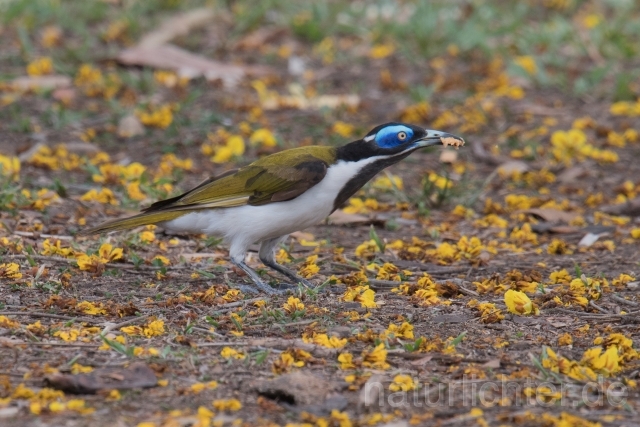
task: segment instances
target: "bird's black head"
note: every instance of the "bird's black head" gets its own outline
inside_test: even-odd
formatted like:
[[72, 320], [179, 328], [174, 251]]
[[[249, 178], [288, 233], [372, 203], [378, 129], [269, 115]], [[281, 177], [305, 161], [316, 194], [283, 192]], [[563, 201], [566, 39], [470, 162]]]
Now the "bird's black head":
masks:
[[338, 160], [355, 161], [378, 156], [389, 157], [389, 156], [402, 158], [419, 148], [433, 146], [442, 144], [442, 139], [453, 138], [463, 142], [462, 138], [441, 131], [431, 130], [408, 124], [395, 122], [390, 122], [376, 127], [360, 140], [348, 144], [338, 149]]

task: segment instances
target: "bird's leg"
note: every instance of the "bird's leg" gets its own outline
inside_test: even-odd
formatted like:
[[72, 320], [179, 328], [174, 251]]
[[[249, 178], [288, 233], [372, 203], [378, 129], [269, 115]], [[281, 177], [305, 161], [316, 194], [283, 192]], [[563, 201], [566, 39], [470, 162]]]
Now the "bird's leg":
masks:
[[244, 260], [240, 261], [235, 260], [231, 258], [232, 263], [244, 271], [252, 280], [257, 288], [262, 291], [269, 295], [273, 295], [281, 293], [279, 291], [264, 283], [256, 272], [245, 263]]
[[275, 295], [284, 293], [287, 290], [281, 290], [275, 289], [262, 281], [262, 280], [255, 270], [254, 270], [247, 265], [244, 260], [248, 245], [246, 242], [241, 241], [232, 242], [230, 249], [230, 259], [233, 264], [243, 270], [251, 279], [258, 290], [270, 295]]
[[236, 284], [235, 283], [234, 288], [239, 290], [245, 294], [259, 295], [262, 292], [255, 287], [256, 286], [240, 284]]
[[287, 236], [283, 236], [263, 241], [259, 251], [259, 258], [264, 265], [282, 274], [296, 283], [300, 283], [309, 288], [315, 287], [312, 283], [296, 274], [296, 273], [277, 263], [275, 259], [275, 249]]

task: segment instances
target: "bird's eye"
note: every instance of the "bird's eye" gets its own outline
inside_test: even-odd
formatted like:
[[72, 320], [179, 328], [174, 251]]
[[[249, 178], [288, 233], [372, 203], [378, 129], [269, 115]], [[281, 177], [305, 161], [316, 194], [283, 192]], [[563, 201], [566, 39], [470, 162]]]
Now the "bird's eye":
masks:
[[407, 136], [406, 132], [402, 131], [400, 132], [398, 132], [397, 136], [398, 140], [402, 141], [406, 140]]

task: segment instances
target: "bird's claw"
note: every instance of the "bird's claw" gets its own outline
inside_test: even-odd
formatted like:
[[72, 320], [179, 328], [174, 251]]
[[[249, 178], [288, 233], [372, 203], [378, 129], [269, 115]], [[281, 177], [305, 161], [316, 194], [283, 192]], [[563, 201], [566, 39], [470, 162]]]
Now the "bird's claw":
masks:
[[294, 285], [291, 285], [284, 283], [273, 286], [260, 282], [253, 285], [237, 284], [235, 287], [244, 293], [248, 293], [256, 295], [262, 292], [270, 296], [283, 295], [298, 288]]
[[251, 294], [256, 295], [260, 293], [260, 291], [254, 287], [249, 285], [247, 285], [237, 284], [236, 286], [235, 284], [235, 288], [246, 294]]
[[315, 289], [316, 286], [312, 283], [305, 279], [299, 279], [298, 283], [300, 283], [305, 287], [309, 289]]
[[297, 289], [298, 288], [297, 285], [293, 284], [285, 283], [279, 283], [273, 286], [276, 289], [280, 291], [292, 291]]

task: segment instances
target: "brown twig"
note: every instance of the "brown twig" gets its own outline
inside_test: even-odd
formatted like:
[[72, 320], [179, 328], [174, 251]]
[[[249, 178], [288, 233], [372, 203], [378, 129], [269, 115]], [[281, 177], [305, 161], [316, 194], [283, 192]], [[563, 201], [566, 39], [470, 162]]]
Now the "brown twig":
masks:
[[471, 284], [471, 282], [456, 278], [453, 278], [448, 280], [455, 284], [458, 288], [458, 291], [464, 295], [478, 297], [480, 294], [477, 292], [470, 289], [464, 287], [463, 284], [467, 284], [467, 283]]
[[[156, 266], [142, 265], [137, 266], [133, 264], [121, 263], [106, 263], [105, 266], [109, 268], [137, 271], [157, 271], [165, 268], [167, 271], [188, 269], [192, 267], [187, 265], [183, 266], [164, 266], [160, 267]], [[60, 263], [75, 264], [77, 259], [73, 258], [67, 258], [51, 256], [36, 255], [14, 254], [12, 255], [5, 255], [1, 256], [10, 259], [29, 259], [41, 261], [60, 262]]]
[[41, 261], [59, 262], [64, 263], [71, 264], [76, 262], [76, 260], [72, 258], [67, 258], [51, 256], [37, 255], [13, 254], [11, 255], [3, 255], [2, 258], [15, 259], [29, 259]]
[[231, 341], [219, 342], [212, 342], [198, 343], [196, 347], [213, 347], [236, 346], [250, 347], [273, 348], [281, 350], [294, 347], [302, 349], [311, 353], [318, 357], [329, 357], [337, 355], [338, 350], [336, 349], [325, 347], [311, 343], [306, 343], [301, 339], [266, 339], [261, 338], [248, 341], [243, 341], [235, 342]]
[[4, 371], [0, 371], [0, 375], [12, 376], [19, 377], [23, 378], [24, 377], [24, 373], [15, 373]]
[[224, 338], [225, 336], [216, 332], [208, 330], [208, 329], [201, 327], [195, 326], [194, 325], [193, 330], [205, 333], [207, 333], [220, 338]]
[[592, 320], [596, 320], [603, 319], [603, 320], [616, 318], [620, 318], [636, 313], [629, 313], [625, 315], [611, 314], [597, 314], [585, 312], [580, 312], [572, 310], [561, 308], [555, 308], [548, 310], [549, 313], [556, 312], [565, 313], [579, 317], [583, 319]]
[[235, 302], [224, 304], [213, 308], [215, 312], [220, 314], [225, 313], [236, 307], [242, 306], [248, 304], [261, 300], [268, 302], [270, 298], [261, 297], [253, 298]]
[[598, 305], [592, 300], [590, 300], [589, 303], [589, 305], [597, 310], [606, 314], [611, 314], [609, 311]]
[[210, 342], [198, 344], [198, 347], [214, 347], [235, 346], [250, 346], [255, 345], [254, 343], [250, 342], [241, 342], [225, 341], [223, 342]]
[[369, 285], [371, 288], [377, 291], [380, 290], [389, 290], [398, 286], [403, 283], [407, 283], [414, 284], [409, 282], [404, 281], [402, 282], [398, 281], [394, 281], [375, 279], [368, 279]]
[[309, 319], [307, 320], [302, 321], [287, 323], [274, 323], [270, 325], [270, 328], [279, 327], [291, 327], [307, 325], [319, 321], [318, 319]]
[[35, 317], [50, 318], [70, 321], [74, 321], [96, 323], [100, 323], [95, 320], [96, 319], [77, 317], [73, 317], [61, 315], [47, 313], [33, 312], [26, 312], [16, 311], [4, 312], [0, 311], [0, 315], [10, 316], [8, 315], [17, 316], [26, 316]]
[[349, 264], [334, 262], [330, 262], [330, 265], [343, 268], [352, 271], [359, 271], [362, 269], [360, 268]]
[[19, 345], [42, 346], [58, 346], [71, 347], [92, 348], [96, 348], [101, 346], [98, 344], [74, 343], [72, 342], [24, 342]]
[[459, 273], [466, 273], [470, 267], [466, 266], [459, 266], [461, 267], [447, 266], [439, 267], [432, 264], [427, 264], [417, 261], [396, 260], [394, 264], [402, 268], [414, 268], [420, 271], [428, 274], [433, 276], [444, 275], [449, 275]]
[[463, 294], [469, 296], [474, 296], [476, 297], [480, 295], [478, 292], [468, 289], [462, 286], [458, 285], [458, 291]]
[[157, 267], [159, 266], [140, 265], [136, 266], [132, 264], [116, 263], [107, 263], [105, 267], [135, 271], [156, 271], [164, 269], [168, 271], [184, 270], [185, 269], [191, 268], [191, 266], [165, 266]]
[[625, 299], [615, 294], [610, 295], [610, 297], [614, 300], [622, 304], [634, 307], [640, 307], [640, 304], [639, 304], [636, 302]]
[[102, 329], [101, 335], [105, 335], [113, 330], [121, 329], [120, 328], [137, 322], [146, 319], [152, 315], [151, 313], [140, 316], [136, 317], [120, 323], [105, 322], [107, 323], [103, 330]]
[[73, 240], [73, 236], [67, 235], [58, 235], [46, 234], [42, 234], [35, 232], [28, 232], [16, 230], [12, 234], [17, 236], [24, 237], [29, 237], [44, 238], [46, 239], [51, 238], [61, 240]]
[[[413, 282], [401, 281], [403, 282], [385, 280], [373, 279], [369, 279], [368, 281], [371, 288], [377, 291], [380, 290], [388, 290], [398, 286], [402, 284], [415, 285], [417, 282]], [[461, 279], [452, 278], [447, 280], [454, 283], [458, 287], [458, 291], [464, 295], [478, 297], [480, 294], [475, 291], [465, 288], [461, 283], [470, 283], [464, 281]]]

